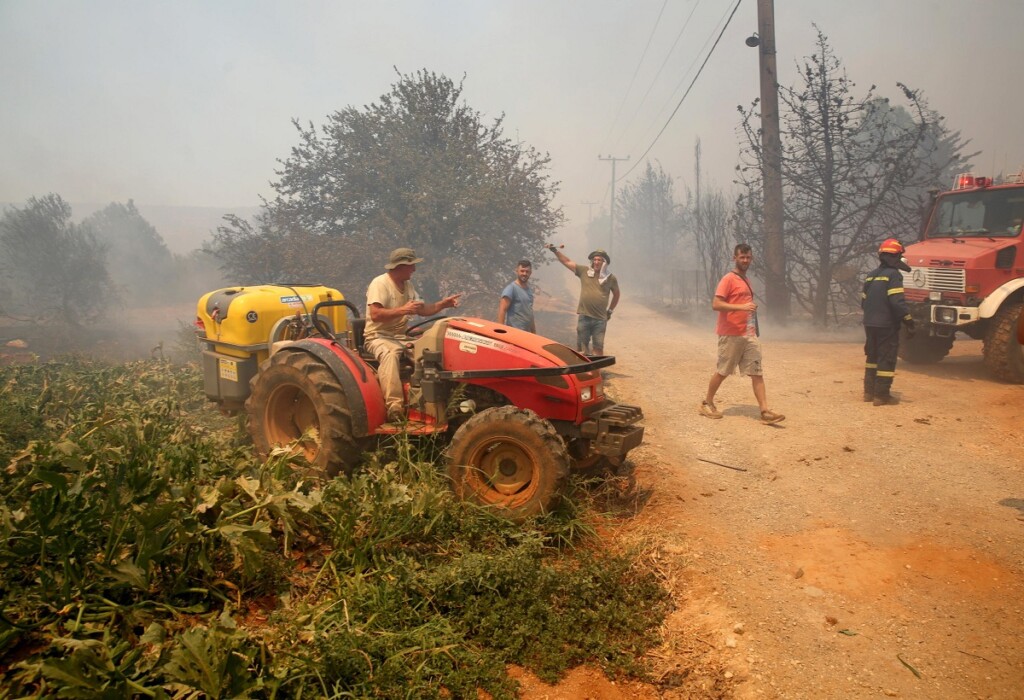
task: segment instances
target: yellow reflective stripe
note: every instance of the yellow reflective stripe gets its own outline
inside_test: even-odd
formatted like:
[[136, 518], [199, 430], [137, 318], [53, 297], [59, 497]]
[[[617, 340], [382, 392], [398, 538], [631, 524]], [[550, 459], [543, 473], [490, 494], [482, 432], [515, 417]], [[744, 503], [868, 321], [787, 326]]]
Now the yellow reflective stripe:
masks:
[[895, 377], [895, 371], [889, 371], [877, 370], [877, 377]]
[[905, 293], [904, 292], [904, 288], [900, 287], [896, 287], [898, 288], [892, 288], [888, 290], [888, 295], [899, 294]]
[[912, 320], [912, 315], [908, 313], [908, 314], [903, 317], [903, 320]]
[[881, 277], [870, 277], [866, 278], [866, 282], [881, 281], [889, 281], [889, 279], [886, 275]]
[[877, 363], [866, 363], [864, 368], [873, 369], [877, 368]]

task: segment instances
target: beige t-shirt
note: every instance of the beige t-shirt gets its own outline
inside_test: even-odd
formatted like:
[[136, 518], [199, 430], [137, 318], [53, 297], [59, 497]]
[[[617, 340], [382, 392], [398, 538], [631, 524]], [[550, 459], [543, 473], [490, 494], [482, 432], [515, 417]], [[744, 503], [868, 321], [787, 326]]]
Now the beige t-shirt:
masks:
[[596, 273], [591, 277], [589, 273], [592, 269], [590, 265], [576, 264], [574, 272], [580, 278], [581, 286], [580, 295], [577, 313], [597, 319], [607, 320], [607, 308], [612, 290], [618, 291], [619, 287], [615, 276], [610, 274], [602, 285]]
[[383, 323], [375, 323], [372, 319], [370, 312], [370, 306], [376, 302], [386, 309], [398, 308], [411, 300], [420, 300], [411, 280], [406, 281], [404, 291], [398, 288], [386, 272], [373, 279], [367, 289], [366, 323], [365, 327], [364, 338], [368, 340], [378, 336], [400, 336], [405, 334], [409, 316], [402, 316]]

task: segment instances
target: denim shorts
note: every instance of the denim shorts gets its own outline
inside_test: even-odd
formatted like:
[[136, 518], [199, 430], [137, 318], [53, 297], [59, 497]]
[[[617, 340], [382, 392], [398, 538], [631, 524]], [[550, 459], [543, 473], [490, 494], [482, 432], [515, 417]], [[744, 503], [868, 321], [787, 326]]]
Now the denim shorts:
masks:
[[591, 344], [596, 352], [599, 349], [603, 351], [607, 320], [599, 319], [580, 314], [578, 317], [577, 332], [577, 348], [581, 351], [589, 351]]

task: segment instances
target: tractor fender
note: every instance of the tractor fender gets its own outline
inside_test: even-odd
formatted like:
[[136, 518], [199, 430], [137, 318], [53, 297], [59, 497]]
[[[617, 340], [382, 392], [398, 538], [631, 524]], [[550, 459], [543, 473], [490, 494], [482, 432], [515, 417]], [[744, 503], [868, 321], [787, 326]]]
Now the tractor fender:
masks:
[[375, 373], [364, 360], [348, 348], [335, 341], [321, 338], [310, 338], [294, 342], [282, 350], [291, 352], [302, 351], [312, 355], [326, 364], [337, 378], [345, 393], [351, 411], [353, 436], [359, 438], [372, 434], [371, 428], [375, 428], [386, 420], [386, 410], [381, 389]]
[[1024, 277], [1011, 280], [994, 290], [979, 306], [979, 318], [990, 318], [994, 316], [1002, 305], [1005, 300], [1016, 292], [1024, 287]]

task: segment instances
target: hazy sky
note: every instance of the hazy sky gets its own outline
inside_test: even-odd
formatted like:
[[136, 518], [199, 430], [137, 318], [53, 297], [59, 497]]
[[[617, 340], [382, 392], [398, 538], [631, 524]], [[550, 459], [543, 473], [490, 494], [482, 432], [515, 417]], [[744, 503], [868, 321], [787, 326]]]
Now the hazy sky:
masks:
[[[598, 154], [633, 158], [617, 166], [619, 177], [637, 163], [689, 84], [737, 0], [445, 0], [356, 2], [231, 0], [117, 1], [0, 0], [0, 201], [20, 203], [30, 196], [56, 192], [71, 202], [135, 201], [141, 205], [251, 206], [267, 194], [276, 164], [297, 141], [291, 118], [322, 124], [326, 115], [349, 105], [364, 106], [389, 90], [397, 75], [425, 68], [465, 82], [464, 99], [488, 118], [505, 112], [506, 133], [551, 154], [553, 176], [562, 182], [560, 201], [574, 227], [607, 204], [611, 167]], [[1023, 3], [1019, 0], [775, 0], [780, 83], [794, 83], [795, 61], [813, 52], [817, 22], [860, 90], [877, 83], [879, 94], [897, 97], [896, 81], [921, 89], [932, 105], [982, 153], [975, 161], [977, 171], [1019, 170], [1024, 164], [1024, 129], [1020, 129]], [[694, 140], [702, 139], [706, 176], [728, 189], [737, 157], [738, 104], [748, 105], [758, 94], [757, 52], [742, 43], [756, 28], [756, 0], [744, 0], [689, 96], [650, 153], [681, 185], [692, 182]]]

